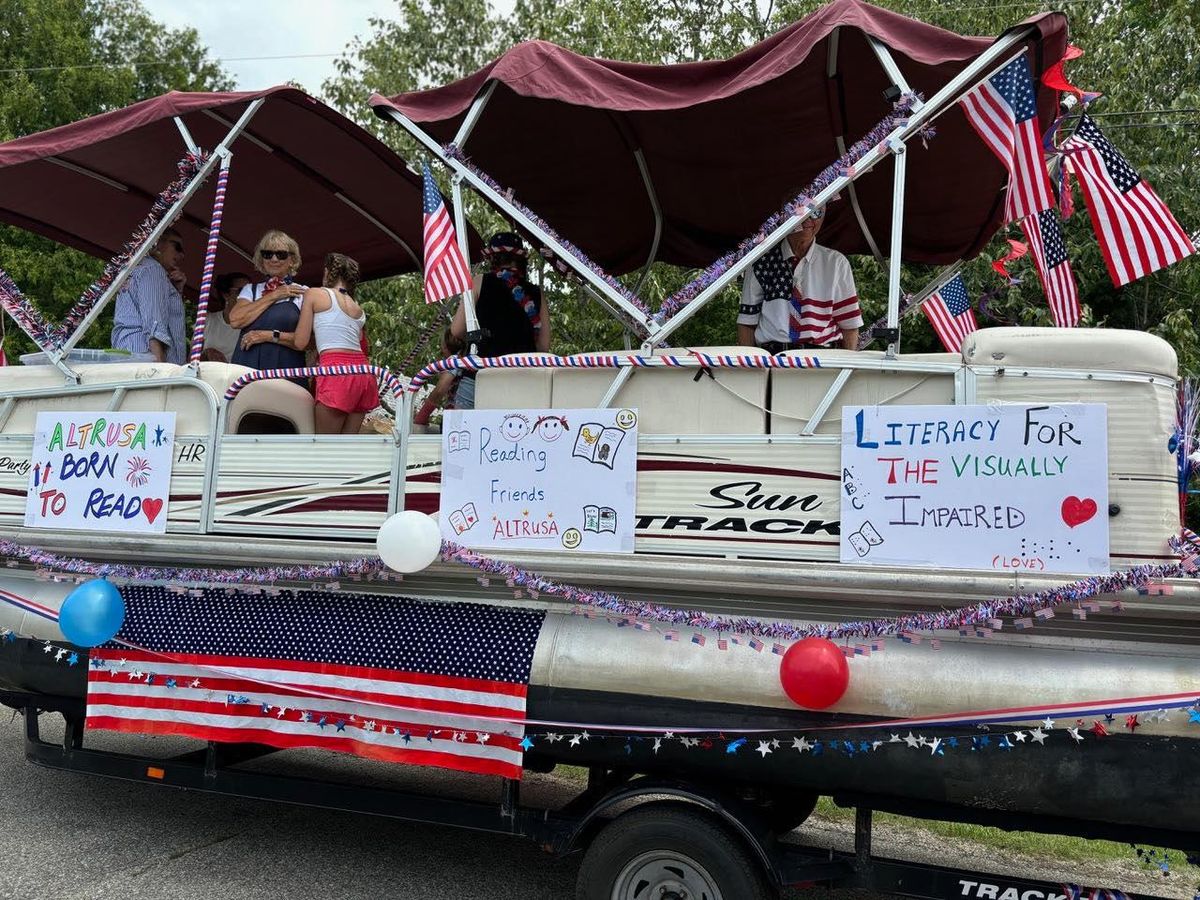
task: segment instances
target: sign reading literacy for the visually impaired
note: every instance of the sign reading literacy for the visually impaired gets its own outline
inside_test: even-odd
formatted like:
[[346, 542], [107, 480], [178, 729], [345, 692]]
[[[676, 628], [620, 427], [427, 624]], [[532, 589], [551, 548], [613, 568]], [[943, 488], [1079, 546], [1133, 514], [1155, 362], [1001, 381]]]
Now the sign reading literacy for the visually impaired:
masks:
[[1103, 404], [1007, 404], [983, 406], [918, 406], [844, 407], [843, 417], [841, 509], [841, 561], [846, 563], [1076, 573], [1109, 572], [1107, 410]]
[[474, 548], [559, 549], [604, 552], [632, 552], [634, 548], [637, 436], [637, 412], [629, 409], [572, 409], [564, 410], [448, 410], [443, 421], [442, 473], [439, 519], [443, 538]]
[[176, 413], [70, 412], [40, 412], [37, 417], [30, 466], [25, 521], [27, 527], [154, 533], [166, 531]]

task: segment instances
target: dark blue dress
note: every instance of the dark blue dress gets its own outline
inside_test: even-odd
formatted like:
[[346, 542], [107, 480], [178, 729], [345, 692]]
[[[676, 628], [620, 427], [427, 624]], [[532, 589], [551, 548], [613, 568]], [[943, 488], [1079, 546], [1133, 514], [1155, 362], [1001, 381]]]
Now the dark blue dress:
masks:
[[[306, 360], [305, 353], [285, 345], [267, 341], [256, 344], [248, 350], [242, 349], [240, 340], [231, 362], [255, 369], [270, 369], [296, 367], [304, 367]], [[242, 335], [254, 330], [278, 331], [282, 333], [294, 332], [298, 324], [300, 313], [299, 307], [292, 299], [276, 301], [252, 323], [242, 330]], [[251, 297], [257, 297], [261, 292], [263, 285], [254, 284]], [[292, 379], [300, 385], [307, 387], [307, 378]]]

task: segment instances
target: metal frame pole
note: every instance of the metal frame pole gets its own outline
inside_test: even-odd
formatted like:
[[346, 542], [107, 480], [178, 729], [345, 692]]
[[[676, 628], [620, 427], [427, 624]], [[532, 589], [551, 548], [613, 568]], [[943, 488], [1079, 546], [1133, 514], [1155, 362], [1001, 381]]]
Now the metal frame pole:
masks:
[[[887, 139], [868, 151], [855, 164], [854, 174], [839, 177], [813, 199], [814, 208], [822, 205], [858, 178], [864, 175], [882, 160], [894, 141], [906, 142], [928, 123], [946, 111], [959, 94], [973, 89], [1020, 54], [1013, 54], [994, 67], [990, 65], [1032, 31], [1030, 26], [1004, 36], [968, 66], [909, 117], [906, 124], [896, 129]], [[653, 337], [653, 343], [661, 342], [699, 311], [709, 300], [779, 242], [810, 214], [807, 209], [803, 215], [795, 215], [784, 221], [760, 244], [727, 270], [676, 315], [662, 325]]]
[[415, 138], [444, 164], [463, 179], [477, 192], [501, 211], [520, 222], [531, 233], [575, 270], [578, 275], [606, 297], [632, 319], [641, 325], [648, 334], [655, 334], [661, 327], [614, 289], [602, 278], [586, 267], [572, 265], [574, 259], [561, 244], [506, 198], [477, 176], [467, 166], [447, 155], [439, 144], [406, 116], [390, 106], [384, 110], [386, 114]]
[[[215, 149], [210, 157], [185, 188], [180, 196], [137, 250], [66, 342], [56, 352], [51, 354], [51, 359], [57, 366], [83, 336], [103, 311], [107, 304], [123, 287], [131, 272], [150, 252], [228, 151], [229, 146], [248, 124], [265, 100], [261, 98], [252, 102]], [[69, 377], [76, 378], [75, 373], [71, 372]]]
[[[456, 174], [452, 179], [452, 201], [454, 205], [454, 216], [457, 240], [464, 259], [469, 261], [468, 236], [463, 205], [463, 195], [460, 176]], [[479, 324], [474, 304], [473, 287], [463, 292], [461, 301], [464, 309], [466, 332], [470, 342], [469, 353], [474, 356], [477, 351], [477, 341], [480, 336]]]
[[887, 324], [889, 340], [885, 355], [890, 359], [895, 359], [899, 344], [899, 308], [901, 288], [901, 263], [903, 236], [905, 187], [907, 148], [904, 142], [897, 140], [891, 149], [894, 156], [894, 172], [893, 201], [889, 256], [888, 303], [888, 320]]
[[189, 355], [189, 363], [199, 364], [207, 328], [208, 307], [213, 285], [215, 258], [217, 251], [232, 153], [226, 152], [220, 164], [208, 239], [202, 271], [201, 282]]
[[648, 168], [643, 151], [639, 148], [633, 152], [638, 166], [654, 216], [654, 234], [650, 250], [645, 263], [633, 289], [633, 293], [639, 295], [649, 274], [650, 268], [656, 258], [662, 235], [663, 219], [661, 207]]

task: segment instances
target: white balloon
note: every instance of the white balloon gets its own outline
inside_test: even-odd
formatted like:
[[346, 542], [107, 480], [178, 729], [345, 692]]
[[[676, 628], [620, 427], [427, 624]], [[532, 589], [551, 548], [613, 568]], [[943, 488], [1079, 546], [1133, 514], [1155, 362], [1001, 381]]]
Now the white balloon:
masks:
[[441, 548], [441, 539], [439, 526], [435, 519], [418, 511], [406, 510], [393, 515], [384, 522], [377, 535], [377, 551], [381, 559], [389, 568], [402, 573], [414, 573], [424, 570], [437, 559]]

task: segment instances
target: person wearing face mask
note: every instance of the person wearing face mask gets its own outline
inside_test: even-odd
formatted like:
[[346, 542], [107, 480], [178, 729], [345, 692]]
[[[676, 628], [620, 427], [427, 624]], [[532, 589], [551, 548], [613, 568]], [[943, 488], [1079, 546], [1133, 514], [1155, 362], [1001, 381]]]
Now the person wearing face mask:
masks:
[[181, 296], [169, 277], [169, 271], [177, 271], [184, 255], [183, 243], [176, 229], [168, 228], [150, 254], [135, 267], [117, 295], [110, 341], [113, 348], [139, 354], [150, 354], [158, 361], [181, 365], [187, 362], [189, 347], [186, 334], [184, 304]]
[[[292, 280], [302, 263], [297, 242], [281, 230], [271, 229], [262, 236], [255, 251], [254, 262], [256, 269], [267, 278], [263, 281], [245, 284], [227, 314], [228, 323], [242, 332], [231, 362], [256, 369], [305, 367], [305, 352], [292, 346], [293, 333], [299, 321], [301, 300], [306, 288]], [[307, 379], [300, 378], [296, 382], [307, 387]]]
[[[519, 236], [510, 232], [501, 232], [493, 235], [484, 251], [490, 270], [474, 279], [475, 308], [480, 328], [485, 335], [478, 345], [476, 355], [483, 357], [496, 357], [514, 353], [547, 352], [551, 342], [551, 327], [544, 297], [540, 289], [527, 281], [527, 252]], [[454, 406], [458, 409], [474, 409], [475, 372], [464, 372], [455, 391]], [[451, 324], [451, 335], [465, 342], [466, 330], [465, 310], [460, 303]]]
[[857, 350], [859, 330], [863, 322], [852, 271], [846, 257], [838, 251], [817, 244], [815, 239], [823, 221], [824, 209], [817, 209], [783, 241], [754, 263], [744, 279], [741, 303], [737, 320], [739, 345], [760, 347], [773, 354], [793, 349], [838, 347]]

